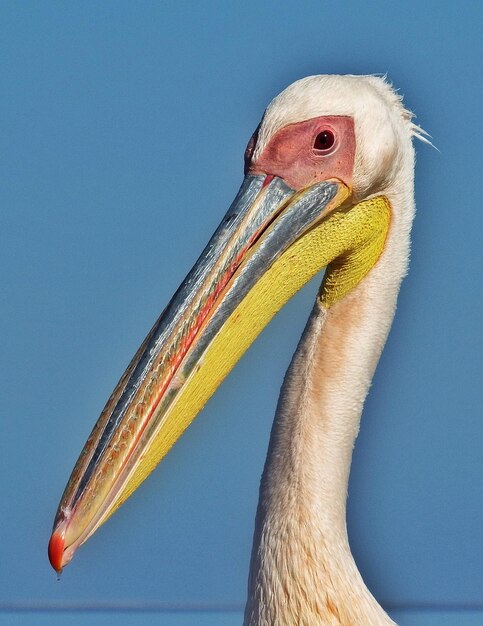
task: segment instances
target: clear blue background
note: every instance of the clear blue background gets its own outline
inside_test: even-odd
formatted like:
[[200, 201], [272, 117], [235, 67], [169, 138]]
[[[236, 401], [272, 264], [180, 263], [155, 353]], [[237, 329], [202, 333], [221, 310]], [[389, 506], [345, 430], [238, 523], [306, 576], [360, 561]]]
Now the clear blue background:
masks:
[[[0, 160], [1, 367], [0, 620], [7, 624], [100, 624], [115, 617], [121, 623], [238, 625], [244, 598], [258, 485], [280, 383], [311, 306], [320, 278], [309, 285], [273, 321], [152, 477], [78, 553], [57, 584], [45, 553], [56, 506], [76, 457], [111, 390], [137, 346], [197, 256], [239, 187], [245, 144], [270, 99], [294, 79], [314, 73], [387, 73], [441, 151], [419, 144], [416, 183], [417, 207], [410, 274], [403, 284], [396, 320], [366, 405], [354, 459], [348, 511], [350, 537], [356, 559], [370, 589], [403, 625], [483, 624], [483, 529], [482, 309], [481, 100], [481, 2], [395, 2], [235, 1], [177, 2], [2, 2], [0, 6]], [[78, 613], [83, 607], [130, 609], [121, 615]], [[183, 613], [188, 608], [232, 611], [226, 614]], [[65, 606], [78, 611], [53, 617], [47, 610]]]

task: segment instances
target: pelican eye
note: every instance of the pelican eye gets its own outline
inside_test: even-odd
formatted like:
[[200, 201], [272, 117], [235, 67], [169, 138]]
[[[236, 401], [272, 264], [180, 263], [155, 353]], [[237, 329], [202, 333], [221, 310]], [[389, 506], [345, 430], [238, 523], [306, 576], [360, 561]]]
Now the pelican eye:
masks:
[[334, 146], [335, 142], [335, 135], [331, 130], [325, 129], [317, 134], [315, 138], [313, 148], [318, 151], [324, 151], [324, 152], [329, 150]]

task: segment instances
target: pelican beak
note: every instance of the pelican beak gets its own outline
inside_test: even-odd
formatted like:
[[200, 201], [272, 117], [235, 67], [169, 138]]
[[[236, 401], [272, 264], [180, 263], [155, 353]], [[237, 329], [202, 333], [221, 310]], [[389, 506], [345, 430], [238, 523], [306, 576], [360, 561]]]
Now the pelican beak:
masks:
[[246, 176], [233, 203], [196, 263], [173, 297], [132, 360], [106, 405], [78, 459], [59, 505], [49, 546], [49, 559], [55, 570], [60, 571], [71, 559], [75, 551], [108, 518], [151, 472], [191, 422], [257, 335], [289, 298], [322, 268], [347, 248], [344, 223], [350, 207], [346, 202], [350, 194], [349, 188], [338, 180], [323, 181], [301, 190], [293, 190], [279, 177], [261, 174]]

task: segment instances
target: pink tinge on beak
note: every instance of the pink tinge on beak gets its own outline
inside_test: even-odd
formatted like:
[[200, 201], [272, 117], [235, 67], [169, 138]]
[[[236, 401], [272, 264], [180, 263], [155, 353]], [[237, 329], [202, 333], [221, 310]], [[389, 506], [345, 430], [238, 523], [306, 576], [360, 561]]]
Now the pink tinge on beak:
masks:
[[267, 174], [264, 180], [262, 185], [262, 189], [266, 187], [272, 181], [274, 177], [275, 176], [271, 174]]

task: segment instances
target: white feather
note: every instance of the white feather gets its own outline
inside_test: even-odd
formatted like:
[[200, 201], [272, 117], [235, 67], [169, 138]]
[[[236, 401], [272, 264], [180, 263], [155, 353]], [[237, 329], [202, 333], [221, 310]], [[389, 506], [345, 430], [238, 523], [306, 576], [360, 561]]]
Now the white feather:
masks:
[[354, 176], [354, 194], [357, 201], [376, 195], [385, 195], [390, 201], [392, 212], [391, 225], [383, 254], [365, 279], [347, 296], [328, 310], [316, 304], [284, 381], [273, 428], [269, 451], [261, 484], [244, 626], [387, 626], [394, 623], [378, 604], [363, 582], [350, 551], [345, 522], [347, 488], [353, 445], [358, 432], [362, 407], [393, 318], [400, 283], [407, 270], [410, 244], [410, 231], [415, 209], [413, 188], [414, 168], [413, 136], [427, 142], [424, 132], [412, 122], [412, 114], [404, 108], [401, 98], [383, 78], [374, 76], [312, 76], [293, 83], [271, 102], [263, 117], [256, 148], [255, 159], [274, 134], [285, 125], [324, 115], [352, 116], [355, 122], [356, 148]]

